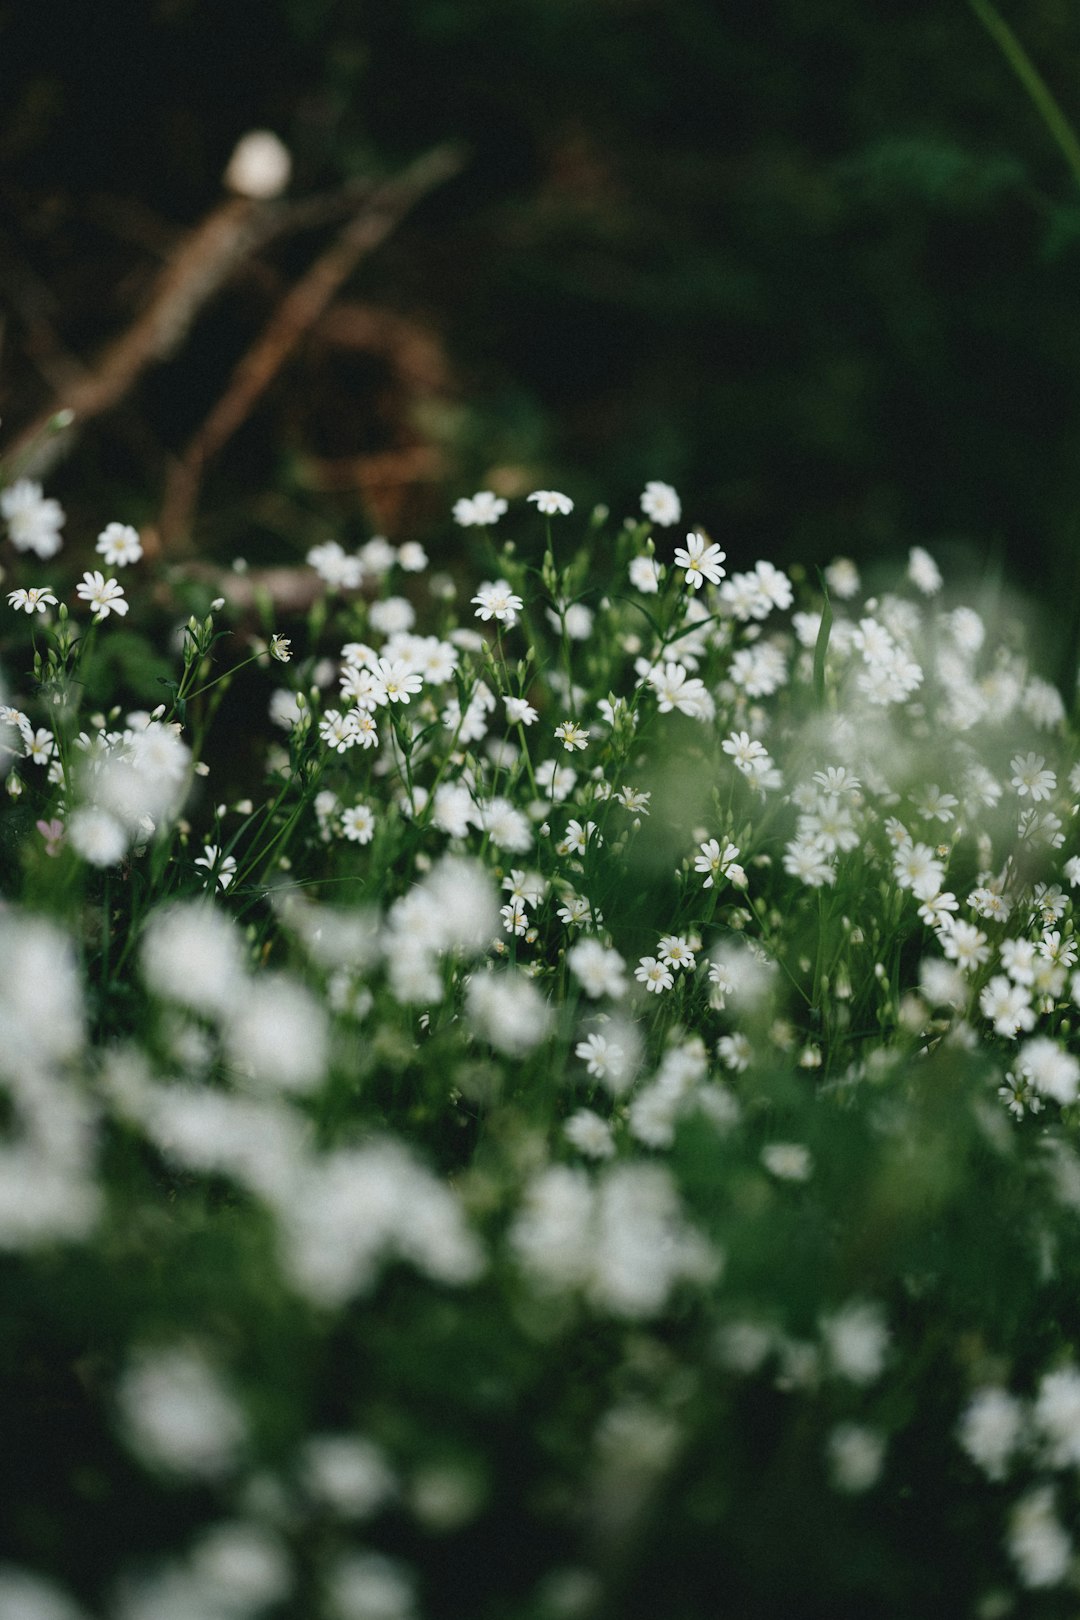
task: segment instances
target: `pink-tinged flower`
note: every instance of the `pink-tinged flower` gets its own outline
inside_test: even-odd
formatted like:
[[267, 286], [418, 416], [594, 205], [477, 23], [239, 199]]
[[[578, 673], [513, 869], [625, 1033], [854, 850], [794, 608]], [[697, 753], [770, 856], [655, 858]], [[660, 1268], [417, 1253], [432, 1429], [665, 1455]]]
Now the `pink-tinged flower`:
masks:
[[85, 571], [82, 582], [76, 587], [76, 595], [92, 608], [97, 620], [105, 619], [112, 611], [121, 616], [126, 615], [130, 605], [124, 595], [123, 589], [115, 579], [106, 580], [100, 571]]
[[58, 856], [64, 837], [64, 823], [58, 818], [54, 818], [50, 821], [38, 820], [35, 825], [45, 841], [45, 852], [47, 856], [54, 857]]

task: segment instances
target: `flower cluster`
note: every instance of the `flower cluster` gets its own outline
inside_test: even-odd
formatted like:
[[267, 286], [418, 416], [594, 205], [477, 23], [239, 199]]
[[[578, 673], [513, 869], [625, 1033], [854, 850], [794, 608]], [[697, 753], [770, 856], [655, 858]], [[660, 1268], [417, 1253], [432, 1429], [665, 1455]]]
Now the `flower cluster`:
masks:
[[[463, 1582], [472, 1615], [580, 1616], [670, 1605], [671, 1543], [688, 1613], [796, 1613], [812, 1580], [811, 1608], [887, 1613], [912, 1535], [932, 1535], [937, 1567], [909, 1611], [931, 1612], [947, 1567], [973, 1614], [1067, 1585], [1076, 1561], [1068, 1510], [1080, 1443], [1074, 1218], [1080, 1206], [1080, 963], [1076, 941], [1080, 758], [1063, 697], [1041, 677], [1000, 602], [959, 600], [926, 548], [914, 547], [903, 582], [867, 594], [851, 559], [826, 568], [827, 597], [766, 558], [737, 568], [703, 525], [686, 530], [676, 490], [654, 479], [625, 523], [574, 541], [571, 497], [536, 489], [518, 511], [490, 489], [456, 501], [452, 520], [485, 550], [475, 578], [434, 574], [418, 541], [321, 542], [306, 554], [319, 611], [248, 644], [267, 707], [245, 765], [207, 745], [236, 669], [217, 670], [224, 603], [184, 605], [169, 671], [119, 686], [113, 619], [138, 636], [144, 598], [95, 569], [74, 586], [58, 562], [63, 512], [26, 480], [0, 491], [14, 565], [0, 641], [5, 667], [0, 885], [0, 1243], [27, 1312], [0, 1352], [13, 1435], [46, 1397], [78, 1404], [85, 1464], [45, 1448], [0, 1573], [0, 1613], [242, 1619], [295, 1611], [323, 1620], [455, 1620]], [[761, 1491], [804, 1503], [818, 1562], [790, 1573], [738, 1505]], [[151, 567], [136, 530], [110, 522], [95, 546], [105, 568]], [[67, 1381], [45, 1391], [38, 1345], [56, 1342]], [[64, 1530], [84, 1510], [97, 1526], [92, 1548]], [[491, 1537], [509, 1537], [515, 1555], [492, 1570]], [[536, 546], [496, 540], [505, 519]]]

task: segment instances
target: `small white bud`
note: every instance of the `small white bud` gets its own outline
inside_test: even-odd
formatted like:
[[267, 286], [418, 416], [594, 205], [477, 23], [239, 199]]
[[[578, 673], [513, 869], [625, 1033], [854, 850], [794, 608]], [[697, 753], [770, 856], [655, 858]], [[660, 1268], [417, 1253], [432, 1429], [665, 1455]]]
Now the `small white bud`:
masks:
[[257, 200], [270, 200], [280, 195], [287, 187], [291, 174], [292, 162], [290, 153], [284, 144], [272, 131], [254, 130], [242, 137], [233, 152], [223, 177], [225, 186], [236, 194]]

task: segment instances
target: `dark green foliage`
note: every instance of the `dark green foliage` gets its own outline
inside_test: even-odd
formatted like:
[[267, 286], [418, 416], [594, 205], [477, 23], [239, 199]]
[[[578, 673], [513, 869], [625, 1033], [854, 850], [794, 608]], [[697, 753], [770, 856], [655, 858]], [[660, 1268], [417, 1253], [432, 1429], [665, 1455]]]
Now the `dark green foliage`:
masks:
[[[11, 319], [4, 424], [9, 431], [50, 397], [49, 342], [85, 357], [127, 322], [174, 226], [193, 223], [214, 205], [231, 144], [251, 126], [274, 127], [294, 150], [296, 195], [391, 166], [448, 137], [466, 141], [470, 161], [359, 273], [349, 292], [430, 324], [448, 349], [456, 402], [426, 402], [425, 431], [444, 447], [453, 491], [475, 487], [498, 465], [531, 479], [630, 502], [645, 468], [699, 494], [698, 512], [739, 561], [760, 553], [808, 562], [957, 535], [1007, 558], [1028, 586], [1070, 562], [1080, 504], [1073, 446], [1080, 430], [1080, 361], [1075, 314], [1077, 211], [1069, 167], [1006, 60], [971, 8], [938, 0], [869, 10], [821, 3], [715, 7], [700, 0], [523, 0], [518, 4], [374, 0], [362, 7], [300, 0], [112, 4], [105, 15], [49, 1], [0, 11], [5, 80], [0, 205]], [[98, 512], [133, 482], [160, 488], [165, 456], [184, 444], [268, 313], [265, 286], [237, 285], [205, 312], [184, 351], [83, 442], [60, 494]], [[403, 434], [378, 403], [387, 383], [372, 360], [341, 393], [330, 357], [316, 346], [270, 391], [251, 430], [227, 449], [203, 505], [206, 529], [226, 551], [248, 550], [260, 525], [251, 501], [286, 472], [285, 451], [315, 452], [331, 419], [335, 456], [390, 449]], [[1008, 19], [1068, 118], [1076, 114], [1080, 29], [1067, 9], [1041, 2]], [[310, 233], [274, 254], [276, 275], [300, 273], [319, 243]], [[299, 512], [274, 519], [287, 555], [308, 538]], [[331, 522], [349, 522], [352, 503], [322, 501]], [[436, 508], [419, 500], [409, 519], [423, 527]]]

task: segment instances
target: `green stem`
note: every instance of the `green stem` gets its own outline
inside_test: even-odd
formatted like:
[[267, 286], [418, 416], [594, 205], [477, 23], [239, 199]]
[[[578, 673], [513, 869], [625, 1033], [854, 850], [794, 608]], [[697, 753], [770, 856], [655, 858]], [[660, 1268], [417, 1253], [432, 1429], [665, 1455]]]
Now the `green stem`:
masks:
[[1050, 133], [1058, 145], [1076, 181], [1080, 185], [1080, 142], [1052, 93], [1016, 36], [989, 0], [969, 0], [971, 9], [993, 39], [1026, 91]]

